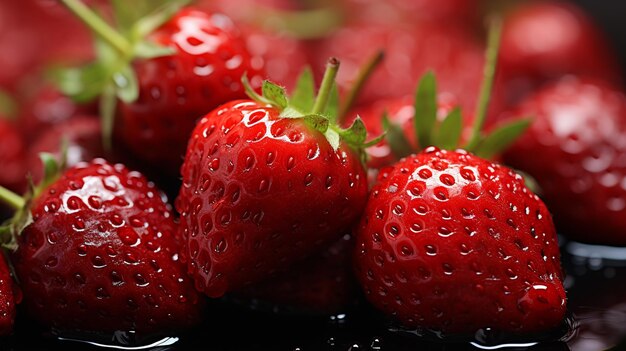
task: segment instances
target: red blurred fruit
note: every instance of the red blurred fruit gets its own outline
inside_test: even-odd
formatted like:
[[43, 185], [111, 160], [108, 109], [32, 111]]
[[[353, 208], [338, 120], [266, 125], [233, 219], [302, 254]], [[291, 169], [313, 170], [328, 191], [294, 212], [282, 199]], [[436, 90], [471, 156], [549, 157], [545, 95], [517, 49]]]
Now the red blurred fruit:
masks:
[[10, 335], [13, 333], [13, 328], [16, 315], [16, 305], [20, 296], [15, 293], [17, 286], [14, 282], [9, 268], [5, 259], [4, 255], [0, 253], [0, 337]]
[[500, 67], [509, 85], [508, 100], [514, 102], [547, 81], [568, 74], [573, 74], [591, 77], [621, 86], [623, 75], [615, 54], [601, 31], [583, 11], [571, 3], [547, 1], [523, 3], [513, 10], [505, 17], [500, 54]]
[[544, 331], [556, 326], [563, 320], [566, 310], [566, 300], [556, 233], [548, 210], [541, 200], [526, 187], [522, 178], [507, 168], [462, 151], [443, 151], [431, 146], [419, 154], [410, 156], [391, 167], [382, 170], [370, 196], [358, 230], [355, 258], [357, 275], [368, 298], [372, 304], [407, 327], [473, 337], [475, 332], [483, 328], [520, 333]]
[[0, 185], [17, 192], [21, 192], [25, 190], [26, 182], [26, 171], [24, 162], [26, 154], [26, 148], [21, 135], [15, 125], [10, 121], [0, 117], [0, 165], [2, 165], [2, 170], [0, 173]]
[[626, 246], [626, 99], [622, 93], [593, 80], [567, 77], [527, 97], [509, 114], [534, 116], [534, 122], [524, 136], [504, 154], [504, 160], [510, 165], [528, 173], [536, 179], [542, 191], [542, 196], [553, 214], [557, 227], [565, 235], [573, 239], [593, 243]]

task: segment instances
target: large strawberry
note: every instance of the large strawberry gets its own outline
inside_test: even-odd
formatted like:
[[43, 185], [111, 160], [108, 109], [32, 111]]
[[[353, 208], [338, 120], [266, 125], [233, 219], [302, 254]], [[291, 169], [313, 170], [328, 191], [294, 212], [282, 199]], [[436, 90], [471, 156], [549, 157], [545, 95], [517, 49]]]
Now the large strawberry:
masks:
[[584, 75], [621, 85], [623, 75], [616, 56], [602, 32], [582, 10], [570, 2], [556, 1], [522, 3], [511, 11], [505, 18], [500, 56], [502, 72], [509, 84], [509, 99], [514, 102], [546, 81], [560, 77], [566, 74]]
[[18, 295], [15, 293], [17, 288], [11, 275], [10, 270], [5, 259], [4, 255], [0, 254], [0, 337], [12, 334], [13, 332], [13, 328], [16, 315], [16, 305], [19, 301]]
[[258, 281], [333, 242], [350, 228], [361, 212], [367, 192], [367, 181], [359, 153], [365, 140], [365, 129], [360, 119], [348, 130], [340, 129], [333, 120], [321, 115], [333, 116], [336, 108], [328, 102], [338, 63], [332, 59], [317, 99], [313, 97], [313, 81], [310, 73], [304, 75], [291, 99], [286, 97], [283, 89], [269, 82], [263, 84], [264, 96], [259, 96], [249, 89], [253, 100], [232, 101], [209, 113], [198, 123], [190, 141], [182, 170], [183, 184], [175, 206], [181, 214], [181, 231], [187, 246], [190, 272], [198, 288], [213, 298]]
[[[97, 62], [80, 70], [71, 70], [62, 76], [62, 87], [78, 99], [89, 99], [102, 93], [103, 117], [109, 120], [114, 111], [115, 95], [119, 98], [118, 115], [115, 127], [116, 138], [137, 157], [163, 172], [173, 175], [178, 174], [189, 136], [199, 118], [219, 105], [234, 99], [245, 98], [245, 92], [239, 80], [246, 71], [253, 84], [260, 84], [263, 59], [250, 56], [245, 42], [232, 22], [225, 15], [210, 13], [190, 7], [179, 9], [183, 1], [155, 1], [133, 2], [132, 6], [117, 1], [118, 22], [121, 26], [119, 33], [94, 14], [78, 0], [62, 1], [99, 34], [100, 57]], [[146, 17], [136, 19], [132, 15], [144, 7], [157, 8], [156, 12]], [[108, 126], [103, 132], [110, 133]]]
[[592, 80], [567, 77], [529, 96], [509, 113], [514, 114], [524, 114], [534, 116], [534, 123], [527, 133], [503, 155], [505, 162], [532, 175], [541, 187], [543, 197], [553, 214], [559, 231], [571, 238], [587, 242], [625, 246], [626, 242], [626, 188], [623, 180], [626, 176], [626, 148], [624, 142], [626, 138], [626, 99], [622, 93]]
[[[100, 158], [88, 163], [81, 163], [55, 178], [50, 171], [29, 201], [2, 189], [1, 198], [16, 209], [16, 217], [4, 228], [10, 230], [13, 240], [7, 245], [12, 248], [11, 258], [24, 293], [25, 308], [32, 317], [47, 326], [61, 332], [89, 332], [106, 333], [118, 330], [135, 331], [143, 337], [155, 333], [166, 333], [188, 327], [199, 321], [202, 311], [203, 301], [193, 287], [179, 258], [179, 244], [176, 239], [176, 226], [171, 209], [158, 189], [138, 172], [131, 171], [120, 164], [112, 165]], [[55, 165], [48, 162], [46, 169], [54, 171]]]
[[[500, 331], [525, 332], [543, 331], [559, 325], [565, 315], [566, 303], [557, 237], [550, 214], [540, 199], [525, 186], [523, 178], [506, 167], [487, 161], [464, 150], [448, 151], [429, 146], [421, 152], [403, 159], [392, 167], [381, 170], [377, 183], [372, 190], [358, 230], [355, 260], [357, 275], [370, 302], [408, 328], [471, 336], [480, 329], [489, 328]], [[452, 115], [437, 124], [436, 101], [433, 78], [425, 75], [420, 84], [417, 107], [421, 110], [414, 122], [422, 146], [441, 145], [453, 150], [457, 147], [462, 124], [459, 118]], [[485, 83], [472, 134], [464, 147], [484, 156], [494, 153], [493, 146], [503, 146], [527, 127], [528, 121], [516, 122], [483, 138], [480, 133], [487, 109], [486, 103], [497, 53], [498, 30], [494, 27], [490, 37]]]

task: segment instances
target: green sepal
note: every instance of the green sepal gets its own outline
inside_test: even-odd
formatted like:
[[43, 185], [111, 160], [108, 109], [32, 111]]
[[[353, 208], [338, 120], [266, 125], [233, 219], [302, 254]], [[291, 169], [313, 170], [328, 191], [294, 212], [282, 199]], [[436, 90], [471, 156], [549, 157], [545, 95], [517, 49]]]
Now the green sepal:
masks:
[[440, 124], [435, 139], [435, 144], [441, 148], [450, 150], [458, 147], [463, 127], [463, 121], [461, 111], [459, 107], [455, 107]]
[[302, 117], [309, 127], [310, 127], [322, 133], [326, 133], [329, 128], [330, 124], [329, 120], [326, 117], [317, 115], [308, 115]]
[[340, 145], [341, 138], [339, 134], [335, 129], [329, 128], [324, 134], [325, 137], [334, 151], [337, 151]]
[[287, 95], [285, 89], [272, 82], [268, 80], [264, 80], [262, 87], [262, 96], [274, 106], [280, 110], [284, 110], [288, 106], [288, 102]]
[[315, 84], [312, 70], [307, 66], [300, 74], [295, 87], [289, 99], [289, 104], [295, 109], [301, 111], [312, 111], [315, 101]]
[[3, 223], [0, 227], [0, 242], [2, 247], [12, 251], [16, 250], [18, 246], [17, 242], [17, 238], [27, 226], [34, 222], [29, 207], [30, 209], [30, 200], [27, 200], [24, 207], [16, 212], [15, 216]]
[[42, 184], [45, 187], [52, 183], [57, 179], [60, 169], [59, 163], [53, 154], [44, 152], [39, 154], [40, 159], [43, 165], [44, 173], [41, 185]]
[[415, 107], [414, 126], [419, 143], [422, 148], [425, 148], [432, 145], [432, 137], [437, 115], [436, 79], [433, 72], [429, 71], [421, 78], [416, 92], [414, 109]]
[[389, 120], [388, 113], [385, 111], [383, 114], [382, 120], [383, 128], [386, 132], [387, 136], [387, 142], [392, 152], [396, 157], [401, 158], [408, 156], [414, 152], [413, 148], [408, 140], [405, 135], [403, 130], [401, 126]]
[[376, 145], [385, 139], [387, 134], [385, 133], [387, 132], [383, 132], [383, 133], [377, 136], [370, 140], [363, 143], [362, 146], [364, 148], [372, 147], [372, 146]]
[[134, 52], [136, 58], [146, 59], [150, 59], [160, 57], [168, 56], [172, 55], [176, 53], [176, 49], [172, 47], [160, 45], [153, 42], [145, 41], [141, 41], [136, 44]]
[[127, 103], [131, 103], [137, 99], [139, 94], [139, 86], [136, 75], [133, 69], [129, 66], [125, 66], [117, 72], [113, 73], [112, 77], [115, 87], [116, 96], [122, 101]]
[[478, 156], [489, 159], [498, 154], [509, 146], [520, 136], [525, 132], [532, 122], [532, 118], [523, 118], [508, 123], [492, 132], [480, 141], [477, 147], [473, 151]]
[[367, 130], [361, 118], [358, 115], [357, 117], [349, 128], [345, 129], [340, 129], [338, 132], [341, 138], [348, 144], [352, 146], [357, 149], [362, 147], [365, 142], [367, 138]]
[[116, 93], [114, 86], [109, 85], [103, 89], [99, 103], [103, 143], [104, 151], [112, 151], [112, 142], [116, 108], [117, 104]]
[[[153, 8], [150, 14], [140, 17], [133, 25], [132, 31], [135, 38], [143, 38], [151, 33], [163, 25], [179, 11], [183, 7], [191, 3], [191, 0], [160, 0], [158, 1], [152, 0], [147, 1]], [[132, 3], [134, 7], [136, 0]]]
[[78, 102], [87, 102], [95, 99], [109, 82], [110, 76], [106, 66], [100, 62], [95, 62], [82, 67], [76, 68], [57, 69], [53, 74], [54, 79], [62, 92]]

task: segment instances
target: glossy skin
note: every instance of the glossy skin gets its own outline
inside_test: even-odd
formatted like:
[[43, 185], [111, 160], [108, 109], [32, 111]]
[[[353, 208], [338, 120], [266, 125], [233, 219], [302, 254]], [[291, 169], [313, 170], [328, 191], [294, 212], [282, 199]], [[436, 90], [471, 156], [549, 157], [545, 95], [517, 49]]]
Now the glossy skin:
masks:
[[345, 236], [326, 249], [302, 262], [296, 264], [277, 276], [245, 288], [235, 293], [235, 297], [246, 299], [250, 305], [257, 308], [268, 307], [273, 311], [322, 315], [330, 315], [344, 312], [356, 303], [359, 288], [354, 277], [351, 263], [354, 241], [349, 234]]
[[[532, 175], [536, 179], [542, 190], [542, 196], [553, 214], [557, 227], [565, 235], [573, 239], [587, 242], [622, 246], [626, 245], [626, 191], [623, 180], [626, 176], [626, 166], [624, 162], [624, 141], [626, 137], [626, 98], [620, 92], [586, 79], [564, 78], [558, 82], [530, 96], [510, 113], [536, 116], [534, 122], [526, 133], [504, 155], [505, 162]], [[541, 155], [541, 157], [528, 157], [528, 155]]]
[[421, 153], [402, 160], [393, 167], [381, 171], [378, 184], [373, 188], [357, 234], [357, 249], [355, 256], [357, 275], [368, 298], [372, 304], [408, 327], [425, 328], [446, 333], [471, 335], [479, 329], [487, 327], [502, 331], [523, 332], [542, 331], [558, 325], [564, 317], [566, 304], [557, 238], [548, 209], [524, 184], [523, 179], [507, 168], [478, 158], [461, 150], [456, 152], [444, 151], [431, 147]]
[[263, 279], [275, 272], [284, 269], [336, 240], [351, 227], [361, 213], [367, 194], [367, 178], [359, 159], [343, 144], [336, 153], [321, 133], [311, 130], [300, 120], [278, 118], [279, 110], [247, 100], [229, 102], [210, 113], [200, 121], [191, 138], [182, 170], [183, 184], [175, 206], [181, 215], [181, 235], [186, 242], [189, 271], [196, 283], [196, 287], [211, 297], [216, 297]]
[[17, 288], [10, 274], [10, 270], [5, 260], [4, 255], [0, 255], [0, 336], [5, 336], [13, 334], [13, 327], [16, 315], [16, 302], [17, 304], [15, 292]]
[[613, 83], [621, 87], [623, 75], [615, 54], [601, 31], [584, 12], [573, 4], [561, 1], [523, 3], [505, 18], [500, 49], [500, 68], [512, 87], [510, 99], [514, 101], [547, 81], [568, 74], [573, 74], [587, 76]]
[[161, 197], [161, 193], [139, 173], [130, 171], [120, 164], [112, 166], [99, 158], [89, 163], [82, 163], [68, 170], [35, 200], [31, 208], [33, 219], [18, 238], [19, 247], [11, 256], [24, 293], [24, 304], [30, 316], [45, 325], [62, 331], [107, 333], [119, 330], [135, 330], [142, 336], [152, 333], [168, 333], [191, 326], [201, 319], [203, 301], [193, 287], [178, 256], [179, 247], [175, 237], [176, 227], [171, 209]]
[[103, 148], [101, 134], [101, 123], [98, 119], [91, 116], [78, 116], [56, 125], [46, 130], [33, 142], [28, 151], [27, 167], [33, 178], [36, 185], [41, 179], [43, 175], [43, 167], [39, 155], [43, 152], [51, 153], [60, 156], [63, 140], [67, 140], [67, 166], [71, 167], [81, 162], [86, 162], [98, 157], [104, 157], [106, 154]]
[[137, 158], [170, 175], [178, 175], [189, 137], [198, 119], [219, 105], [232, 100], [246, 97], [241, 81], [242, 75], [246, 72], [253, 85], [259, 87], [262, 80], [263, 59], [250, 56], [245, 42], [232, 22], [225, 15], [213, 14], [192, 8], [185, 8], [152, 34], [149, 38], [163, 45], [175, 48], [176, 53], [170, 56], [138, 61], [134, 65], [140, 88], [138, 100], [131, 104], [120, 103], [120, 111], [116, 127], [116, 135]]
[[0, 172], [0, 185], [8, 188], [14, 191], [21, 192], [25, 190], [26, 181], [25, 176], [25, 169], [24, 160], [26, 153], [26, 147], [18, 130], [14, 124], [0, 116], [0, 165], [2, 165], [2, 172]]

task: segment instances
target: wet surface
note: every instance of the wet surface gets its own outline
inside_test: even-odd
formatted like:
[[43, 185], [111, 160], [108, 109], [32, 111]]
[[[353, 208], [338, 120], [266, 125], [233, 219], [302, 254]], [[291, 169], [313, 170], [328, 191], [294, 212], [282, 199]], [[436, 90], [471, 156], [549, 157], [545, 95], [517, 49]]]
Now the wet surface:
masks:
[[288, 350], [345, 351], [368, 350], [394, 351], [423, 350], [567, 350], [576, 351], [620, 349], [619, 343], [626, 338], [626, 248], [595, 247], [576, 243], [567, 243], [562, 246], [563, 265], [567, 273], [566, 285], [568, 293], [571, 320], [548, 334], [532, 336], [527, 339], [513, 339], [487, 331], [481, 331], [469, 339], [456, 339], [443, 342], [437, 339], [436, 335], [424, 333], [420, 337], [413, 332], [399, 330], [365, 304], [347, 313], [330, 317], [326, 316], [306, 317], [294, 315], [278, 316], [266, 312], [250, 311], [230, 304], [216, 303], [206, 321], [189, 333], [148, 340], [135, 340], [134, 334], [122, 333], [107, 337], [90, 337], [89, 342], [80, 341], [80, 337], [68, 335], [60, 337], [44, 332], [25, 320], [18, 321], [18, 328], [15, 336], [3, 341], [0, 345], [0, 350], [99, 350], [106, 349], [191, 350], [200, 347], [215, 350]]

